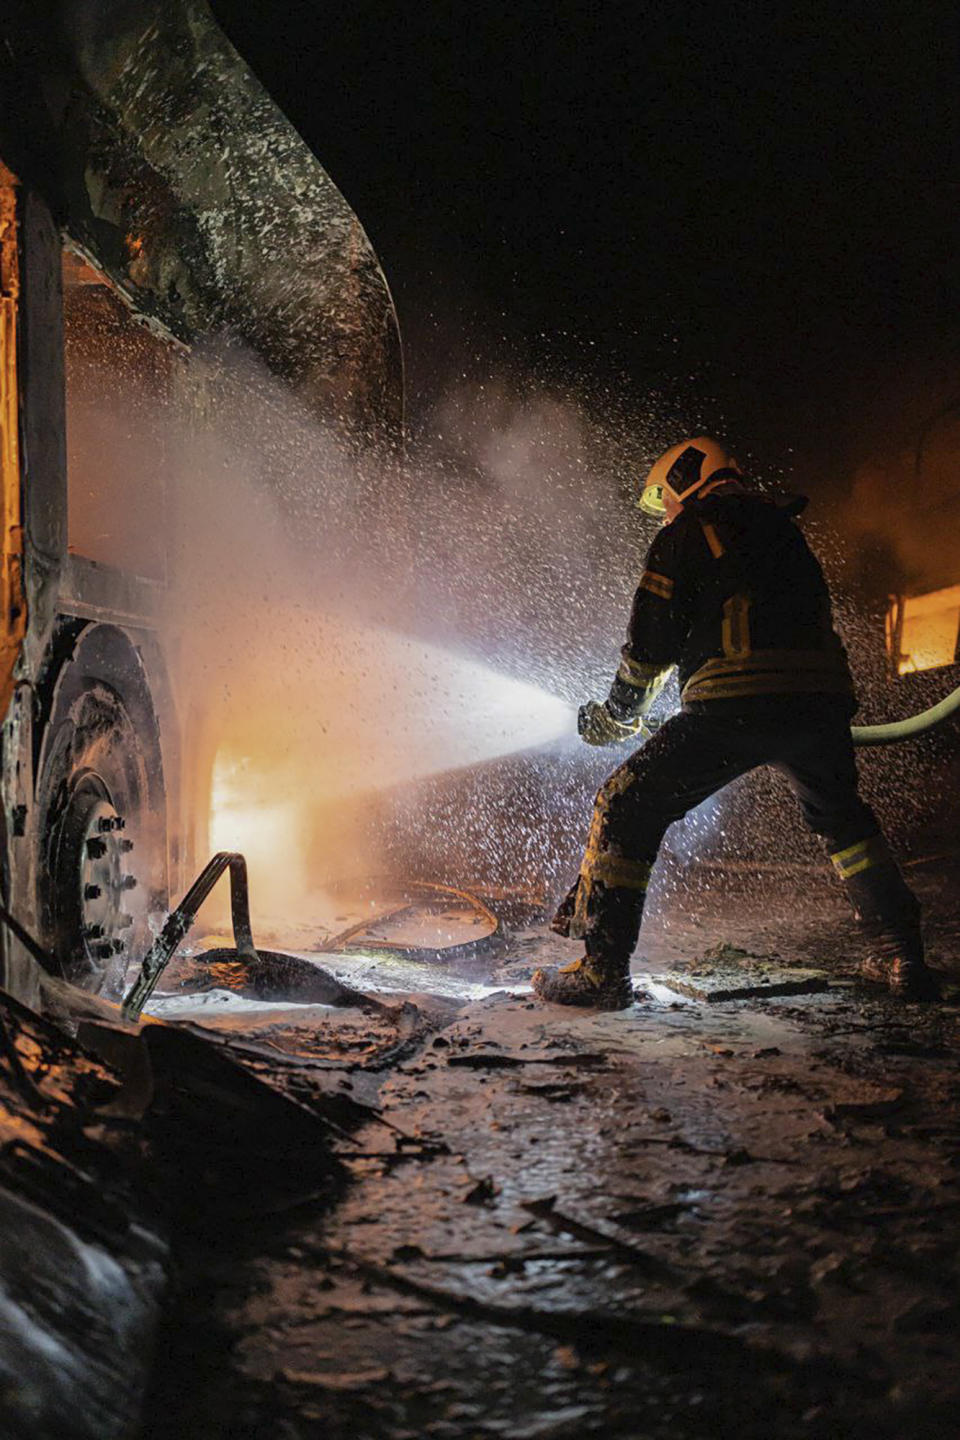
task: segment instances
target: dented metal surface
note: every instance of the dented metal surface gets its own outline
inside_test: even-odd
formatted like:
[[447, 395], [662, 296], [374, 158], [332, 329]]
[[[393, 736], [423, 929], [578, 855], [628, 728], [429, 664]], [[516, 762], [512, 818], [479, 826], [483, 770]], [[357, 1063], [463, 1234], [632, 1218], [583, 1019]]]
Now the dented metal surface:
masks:
[[[400, 441], [403, 401], [402, 365], [393, 303], [373, 249], [347, 201], [220, 31], [203, 0], [104, 5], [72, 0], [41, 8], [12, 0], [0, 48], [0, 166], [3, 182], [3, 435], [8, 540], [6, 644], [9, 704], [3, 733], [4, 900], [71, 977], [116, 994], [128, 955], [143, 954], [147, 912], [167, 910], [169, 888], [183, 878], [203, 830], [204, 738], [184, 734], [169, 636], [157, 633], [161, 615], [169, 622], [173, 461], [161, 434], [174, 417], [178, 435], [258, 374], [275, 397], [287, 391], [285, 425], [302, 424], [339, 454], [385, 456]], [[110, 818], [125, 822], [137, 869], [118, 870], [111, 852], [97, 872], [79, 874], [88, 828]], [[19, 946], [0, 947], [0, 978], [22, 998], [35, 1003], [40, 981]]]
[[339, 190], [221, 32], [203, 0], [96, 4], [67, 0], [43, 19], [22, 4], [11, 31], [15, 41], [4, 59], [5, 105], [0, 106], [0, 141], [9, 164], [47, 195], [77, 246], [89, 250], [138, 314], [191, 343], [213, 333], [234, 334], [294, 384], [310, 408], [368, 441], [394, 443], [402, 425], [402, 362], [394, 307], [383, 272], [361, 224]]

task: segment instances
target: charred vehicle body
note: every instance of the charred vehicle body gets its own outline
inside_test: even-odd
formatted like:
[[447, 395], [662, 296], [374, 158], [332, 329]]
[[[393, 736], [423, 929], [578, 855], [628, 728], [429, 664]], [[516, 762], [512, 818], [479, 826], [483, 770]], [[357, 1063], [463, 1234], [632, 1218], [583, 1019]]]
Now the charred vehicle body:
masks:
[[[156, 622], [167, 578], [167, 437], [211, 400], [217, 353], [239, 343], [293, 388], [302, 403], [356, 447], [393, 447], [402, 426], [402, 367], [395, 313], [376, 255], [347, 202], [218, 29], [202, 0], [133, 4], [59, 4], [53, 26], [24, 6], [9, 28], [0, 77], [0, 148], [2, 527], [3, 889], [5, 903], [75, 983], [117, 995], [124, 969], [196, 859], [197, 838], [186, 800], [204, 763], [195, 734], [185, 743], [182, 709]], [[38, 976], [26, 952], [5, 932], [1, 984], [30, 1004]]]

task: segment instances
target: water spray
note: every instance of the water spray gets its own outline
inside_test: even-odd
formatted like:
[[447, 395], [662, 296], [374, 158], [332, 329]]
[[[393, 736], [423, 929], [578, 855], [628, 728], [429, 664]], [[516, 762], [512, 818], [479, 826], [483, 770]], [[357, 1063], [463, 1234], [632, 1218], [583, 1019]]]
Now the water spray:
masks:
[[[851, 733], [855, 747], [867, 747], [893, 744], [915, 738], [939, 726], [960, 711], [960, 687], [957, 687], [944, 698], [929, 708], [903, 720], [863, 726], [851, 726]], [[644, 721], [644, 730], [651, 733], [660, 727], [664, 720], [646, 717]], [[581, 707], [577, 726], [583, 734], [584, 707]]]
[[211, 767], [210, 849], [245, 854], [255, 895], [267, 898], [274, 913], [299, 911], [319, 872], [337, 878], [380, 863], [368, 818], [375, 810], [373, 797], [515, 754], [557, 744], [574, 733], [574, 706], [538, 685], [503, 673], [477, 658], [407, 634], [336, 615], [278, 611], [250, 642], [268, 648], [274, 634], [283, 634], [295, 644], [298, 666], [270, 668], [266, 654], [255, 655], [249, 670], [256, 675], [257, 706], [236, 706], [231, 690], [207, 683], [218, 747]]

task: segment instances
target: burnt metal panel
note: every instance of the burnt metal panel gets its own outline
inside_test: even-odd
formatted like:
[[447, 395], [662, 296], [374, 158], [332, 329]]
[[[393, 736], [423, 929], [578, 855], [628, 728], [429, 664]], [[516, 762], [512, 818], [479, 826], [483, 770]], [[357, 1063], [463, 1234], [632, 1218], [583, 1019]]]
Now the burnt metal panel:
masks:
[[66, 549], [66, 449], [60, 237], [49, 210], [37, 193], [26, 194], [22, 209], [21, 378], [22, 463], [25, 536], [25, 570], [29, 623], [24, 661], [27, 673], [34, 673], [46, 648], [56, 615], [60, 573]]
[[65, 557], [60, 590], [60, 609], [66, 614], [133, 627], [154, 629], [159, 622], [163, 591], [161, 582], [122, 571], [112, 566], [77, 555], [69, 554]]
[[238, 338], [293, 384], [319, 414], [366, 442], [398, 440], [402, 423], [402, 363], [395, 311], [385, 278], [360, 222], [336, 186], [218, 28], [203, 0], [63, 0], [54, 9], [58, 23], [44, 25], [22, 5], [13, 27], [13, 63], [0, 59], [18, 93], [43, 96], [43, 132], [26, 145], [16, 109], [0, 103], [0, 149], [25, 154], [32, 184], [39, 187], [62, 218], [70, 235], [94, 255], [138, 314], [156, 317], [186, 342], [215, 333]]
[[20, 275], [17, 190], [14, 177], [0, 166], [0, 716], [6, 712], [12, 692], [14, 675], [26, 627], [26, 614], [22, 571], [23, 541], [21, 498], [18, 369], [18, 347]]

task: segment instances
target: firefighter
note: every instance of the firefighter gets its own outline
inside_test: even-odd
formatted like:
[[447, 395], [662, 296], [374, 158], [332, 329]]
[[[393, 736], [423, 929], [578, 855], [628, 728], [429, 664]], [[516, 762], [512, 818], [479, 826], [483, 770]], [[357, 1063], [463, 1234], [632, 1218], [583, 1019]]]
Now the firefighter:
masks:
[[[579, 727], [585, 741], [596, 746], [644, 736], [645, 742], [604, 782], [597, 797], [580, 873], [552, 922], [557, 933], [584, 941], [585, 955], [567, 966], [537, 970], [532, 988], [542, 1000], [605, 1009], [624, 1009], [633, 999], [628, 963], [636, 945], [650, 872], [667, 827], [733, 779], [763, 764], [784, 773], [812, 830], [821, 838], [870, 945], [862, 971], [908, 1001], [940, 999], [937, 983], [924, 961], [918, 907], [868, 805], [860, 798], [849, 721], [857, 706], [844, 648], [833, 628], [830, 600], [823, 573], [795, 521], [807, 503], [800, 497], [775, 502], [748, 489], [740, 466], [717, 441], [702, 436], [674, 446], [655, 463], [638, 504], [666, 522], [654, 540], [634, 599], [626, 644], [607, 700], [582, 706]], [[674, 667], [679, 671], [682, 708], [649, 738], [643, 719]]]

